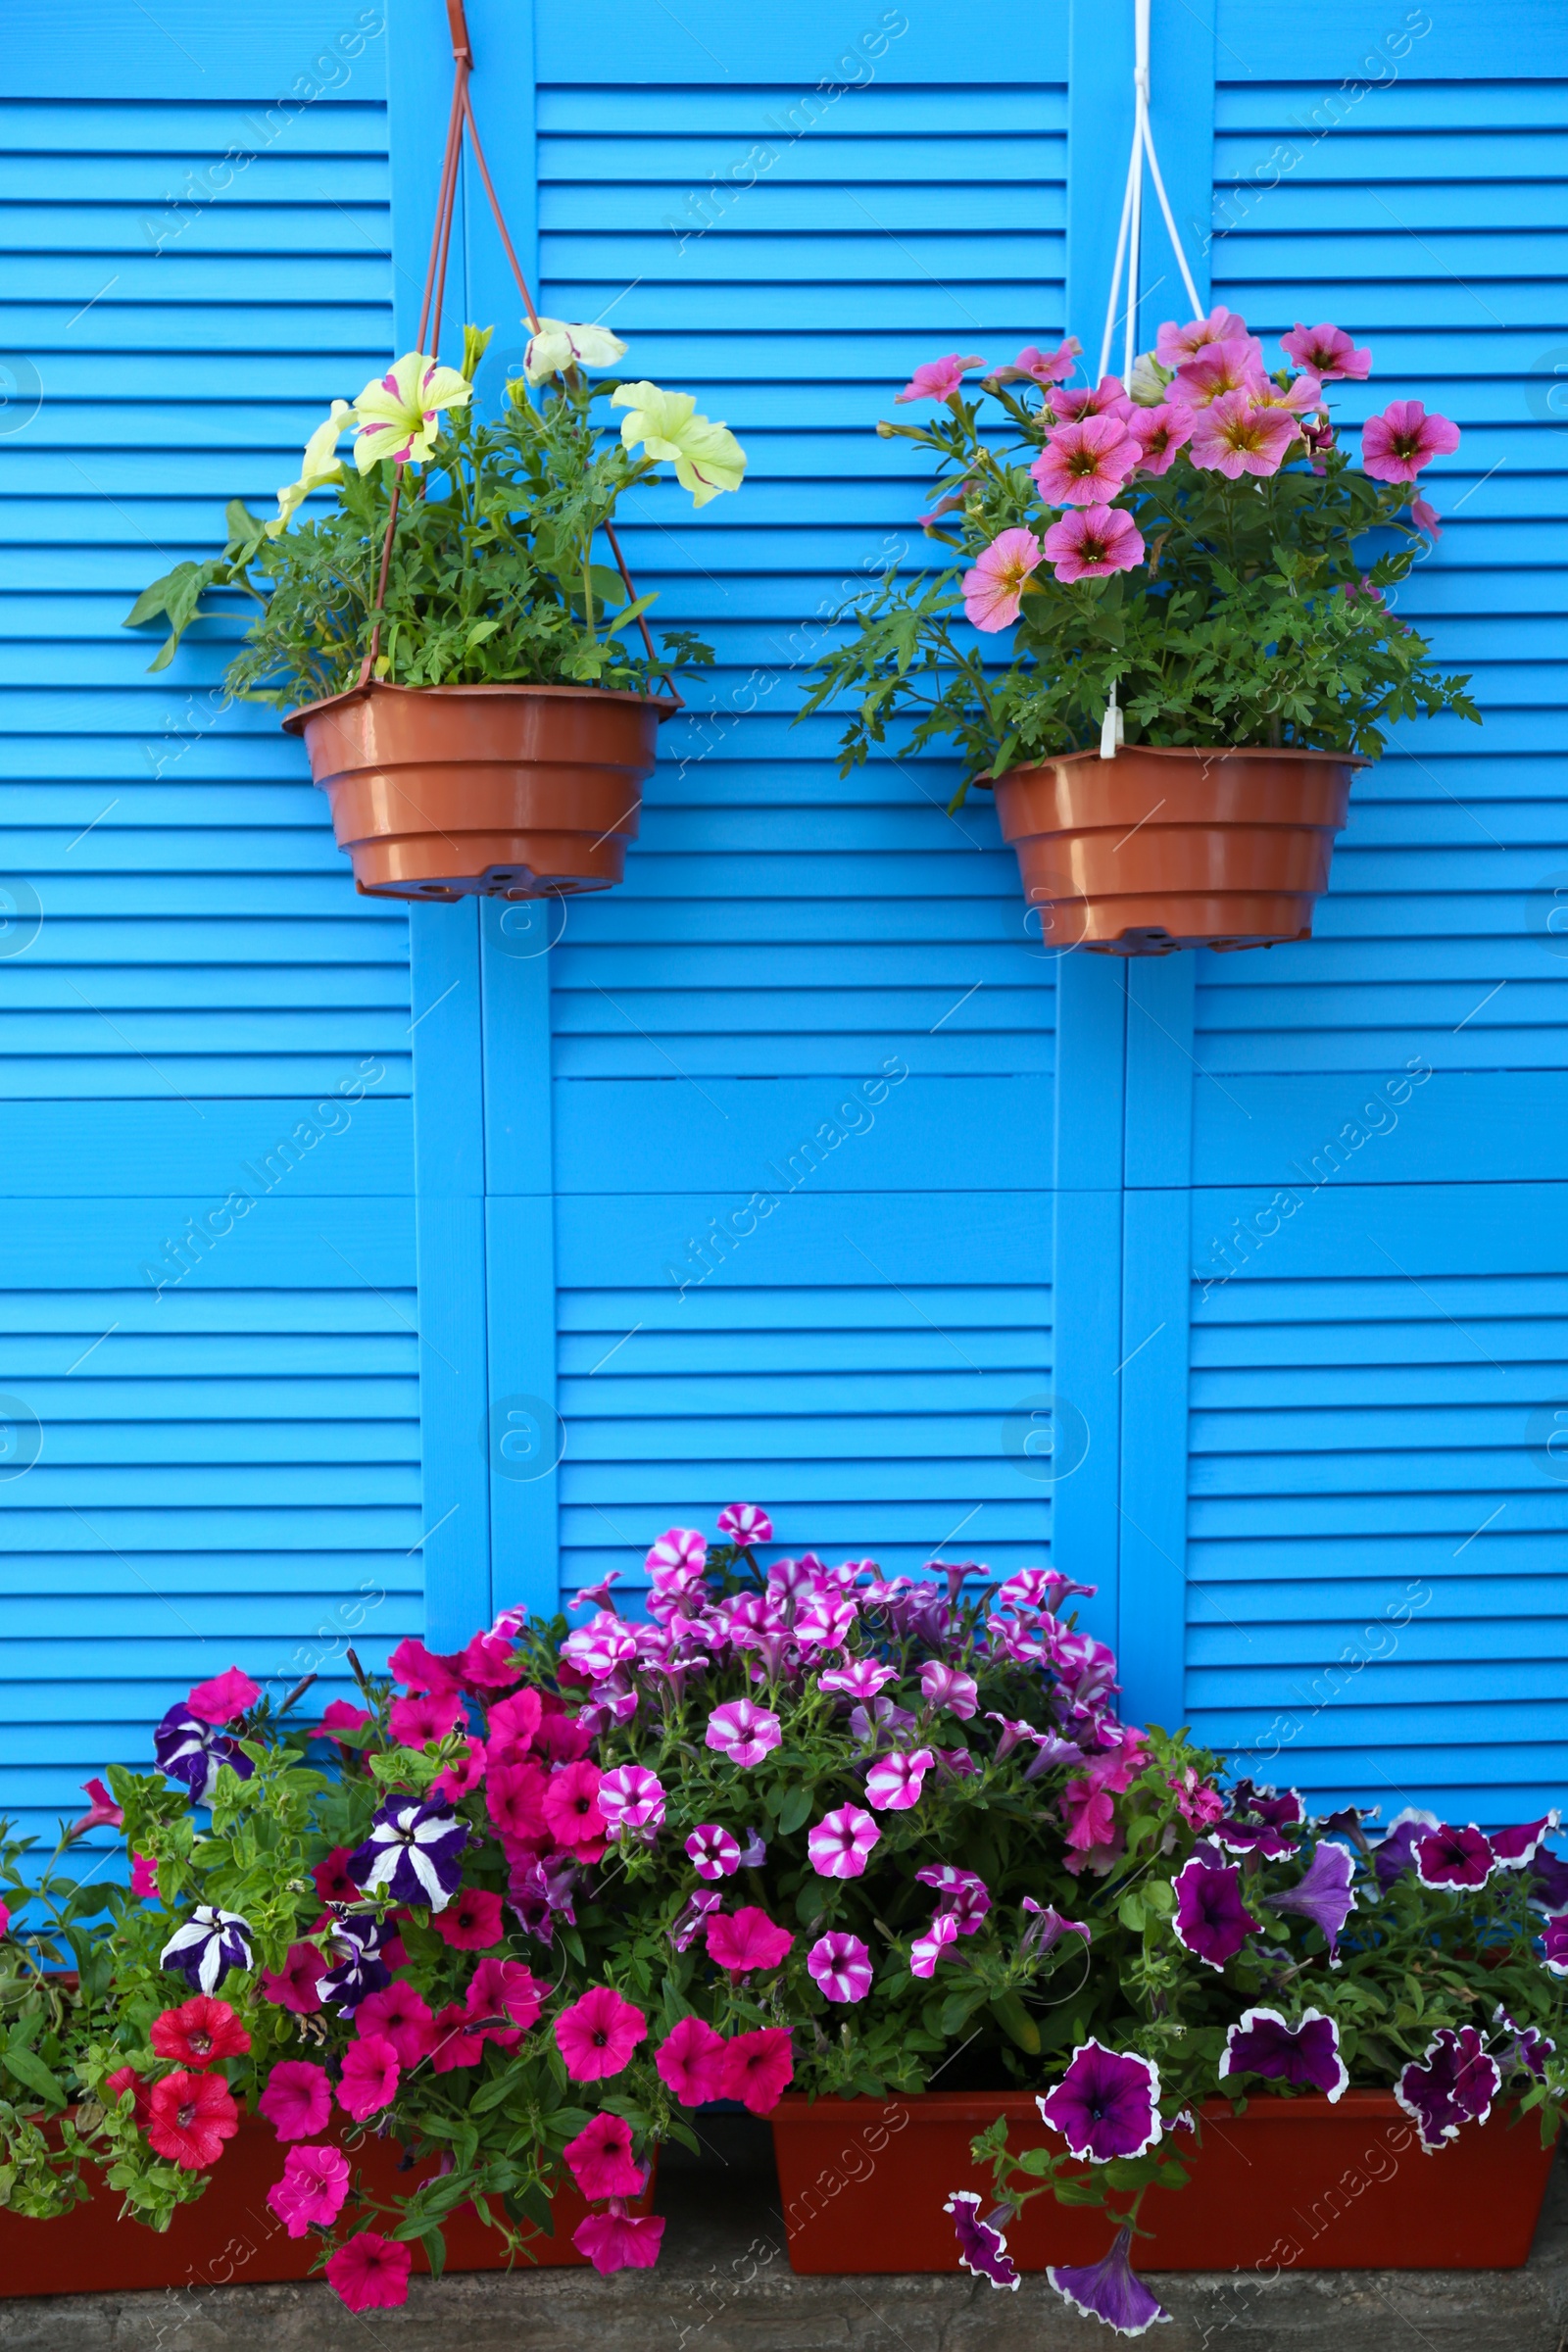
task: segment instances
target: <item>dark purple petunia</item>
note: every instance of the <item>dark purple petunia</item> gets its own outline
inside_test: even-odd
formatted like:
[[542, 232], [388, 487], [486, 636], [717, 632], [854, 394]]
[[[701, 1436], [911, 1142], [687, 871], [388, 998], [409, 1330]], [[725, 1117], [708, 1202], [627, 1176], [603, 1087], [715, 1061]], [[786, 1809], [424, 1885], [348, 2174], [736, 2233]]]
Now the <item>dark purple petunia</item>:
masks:
[[1534, 1862], [1545, 1838], [1560, 1826], [1560, 1813], [1553, 1808], [1547, 1815], [1533, 1823], [1513, 1827], [1492, 1834], [1490, 1841], [1495, 1865], [1501, 1869], [1515, 1870], [1524, 1868]]
[[1331, 2103], [1337, 2101], [1348, 2083], [1348, 2074], [1341, 2055], [1335, 2020], [1310, 2007], [1296, 2026], [1289, 2025], [1281, 2014], [1267, 2007], [1249, 2008], [1239, 2022], [1228, 2029], [1226, 2046], [1217, 2071], [1221, 2079], [1244, 2073], [1324, 2092]]
[[982, 2219], [978, 2211], [982, 2199], [973, 2191], [956, 2191], [946, 2201], [944, 2210], [954, 2218], [961, 2268], [986, 2278], [994, 2288], [1017, 2289], [1019, 2281], [1015, 2264], [1007, 2253], [1004, 2228], [1015, 2210], [1010, 2204], [1000, 2204]]
[[186, 1703], [180, 1702], [168, 1711], [154, 1732], [155, 1757], [160, 1770], [168, 1777], [182, 1781], [189, 1788], [192, 1804], [209, 1803], [215, 1793], [219, 1769], [226, 1762], [241, 1780], [251, 1778], [255, 1765], [230, 1736], [194, 1714]]
[[1159, 2140], [1162, 2129], [1158, 2109], [1160, 2082], [1155, 2063], [1138, 2054], [1116, 2054], [1092, 2037], [1077, 2049], [1059, 2084], [1036, 2101], [1043, 2121], [1062, 2136], [1073, 2156], [1099, 2163], [1140, 2155]]
[[351, 2017], [362, 2001], [392, 1983], [391, 1969], [380, 1956], [395, 1932], [390, 1922], [379, 1921], [366, 1913], [347, 1913], [335, 1905], [332, 1938], [323, 1972], [316, 1981], [317, 1996], [325, 2004], [336, 2009], [346, 2018]]
[[525, 1932], [549, 1946], [552, 1942], [556, 1916], [559, 1912], [564, 1925], [575, 1925], [572, 1891], [578, 1866], [566, 1855], [558, 1855], [543, 1859], [537, 1858], [512, 1875], [506, 1900]]
[[1530, 1864], [1529, 1902], [1552, 1914], [1568, 1912], [1568, 1863], [1547, 1848], [1542, 1847]]
[[1538, 2028], [1519, 2028], [1500, 2003], [1494, 2012], [1494, 2028], [1498, 2034], [1505, 2037], [1494, 2054], [1504, 2080], [1518, 2074], [1527, 2074], [1538, 2082], [1544, 2079], [1546, 2060], [1555, 2053], [1555, 2043]]
[[160, 1953], [160, 1967], [183, 1975], [193, 1993], [211, 1995], [231, 1969], [249, 1969], [252, 1959], [249, 1924], [241, 1915], [208, 1905], [198, 1905], [187, 1922], [178, 1929]]
[[1244, 1906], [1240, 1869], [1200, 1845], [1173, 1881], [1177, 1906], [1172, 1928], [1183, 1947], [1218, 1971], [1243, 1948], [1250, 1934], [1258, 1933], [1258, 1923]]
[[1047, 2274], [1051, 2285], [1081, 2314], [1096, 2317], [1119, 2333], [1130, 2336], [1142, 2335], [1153, 2323], [1168, 2321], [1171, 2316], [1138, 2278], [1131, 2266], [1131, 2229], [1121, 2228], [1107, 2256], [1099, 2265], [1084, 2267], [1049, 2266]]
[[1373, 1850], [1373, 1866], [1380, 1886], [1386, 1892], [1404, 1872], [1414, 1867], [1414, 1845], [1417, 1838], [1440, 1827], [1437, 1816], [1412, 1807], [1396, 1816], [1386, 1836]]
[[1543, 1962], [1548, 1972], [1558, 1977], [1568, 1976], [1568, 1916], [1552, 1916], [1544, 1921], [1543, 1932]]
[[1366, 1835], [1366, 1825], [1377, 1820], [1381, 1811], [1380, 1806], [1365, 1810], [1352, 1805], [1348, 1805], [1322, 1817], [1316, 1817], [1313, 1826], [1324, 1836], [1346, 1835], [1349, 1837], [1363, 1857], [1371, 1853], [1371, 1844]]
[[1324, 1933], [1331, 1962], [1337, 1965], [1337, 1943], [1349, 1912], [1357, 1906], [1351, 1885], [1355, 1868], [1351, 1857], [1345, 1847], [1326, 1840], [1317, 1846], [1306, 1871], [1291, 1889], [1266, 1897], [1273, 1910], [1303, 1915]]
[[1303, 1805], [1298, 1791], [1290, 1788], [1282, 1797], [1271, 1788], [1258, 1788], [1248, 1778], [1236, 1782], [1231, 1792], [1230, 1812], [1233, 1816], [1255, 1819], [1277, 1829], [1301, 1824], [1305, 1818]]
[[1416, 2123], [1422, 2147], [1427, 2152], [1439, 2152], [1467, 2121], [1485, 2122], [1501, 2083], [1497, 2063], [1487, 2053], [1479, 2030], [1468, 2026], [1458, 2029], [1439, 2028], [1421, 2062], [1411, 2061], [1401, 2072], [1394, 2086], [1396, 2103]]
[[470, 1831], [445, 1803], [393, 1797], [375, 1813], [368, 1838], [349, 1856], [346, 1866], [351, 1879], [367, 1893], [385, 1892], [394, 1902], [427, 1905], [435, 1913], [445, 1908], [461, 1884], [461, 1856]]
[[1208, 1835], [1235, 1854], [1255, 1853], [1266, 1859], [1279, 1859], [1293, 1854], [1296, 1849], [1292, 1840], [1274, 1824], [1261, 1821], [1240, 1821], [1227, 1816], [1213, 1825]]
[[1491, 1842], [1475, 1825], [1460, 1827], [1444, 1824], [1414, 1841], [1413, 1854], [1416, 1875], [1421, 1885], [1431, 1888], [1478, 1890], [1486, 1886], [1494, 1866]]

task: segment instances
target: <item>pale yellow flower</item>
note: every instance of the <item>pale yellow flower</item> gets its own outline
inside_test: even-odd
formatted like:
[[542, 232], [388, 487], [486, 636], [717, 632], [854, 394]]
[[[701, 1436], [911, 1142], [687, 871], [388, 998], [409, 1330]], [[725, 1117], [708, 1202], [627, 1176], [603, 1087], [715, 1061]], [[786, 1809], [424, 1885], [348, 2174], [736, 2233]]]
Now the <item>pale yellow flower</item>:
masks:
[[747, 456], [724, 423], [696, 414], [692, 395], [666, 392], [649, 381], [620, 385], [612, 395], [612, 405], [629, 409], [621, 423], [622, 440], [629, 451], [641, 443], [650, 458], [674, 461], [679, 484], [691, 492], [699, 509], [722, 491], [737, 491], [746, 471]]
[[297, 508], [311, 492], [342, 474], [342, 465], [335, 453], [337, 444], [353, 414], [350, 405], [335, 398], [328, 417], [312, 434], [305, 447], [300, 479], [278, 489], [278, 515], [267, 524], [267, 535], [276, 538], [288, 525]]
[[425, 355], [411, 352], [398, 361], [384, 378], [370, 380], [353, 407], [357, 432], [354, 459], [362, 475], [383, 458], [401, 463], [427, 459], [435, 442], [438, 411], [468, 405], [473, 389], [466, 376]]
[[571, 323], [549, 318], [542, 318], [524, 352], [524, 370], [529, 382], [537, 383], [571, 367], [609, 368], [621, 358], [628, 347], [610, 329], [591, 324]]

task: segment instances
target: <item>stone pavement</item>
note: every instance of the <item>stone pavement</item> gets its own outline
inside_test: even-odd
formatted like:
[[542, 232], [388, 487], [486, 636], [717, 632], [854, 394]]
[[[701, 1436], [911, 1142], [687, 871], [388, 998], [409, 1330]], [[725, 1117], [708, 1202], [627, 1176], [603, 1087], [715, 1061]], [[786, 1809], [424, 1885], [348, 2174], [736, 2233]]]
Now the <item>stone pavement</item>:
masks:
[[[736, 2118], [704, 2169], [671, 2150], [662, 2170], [659, 2204], [670, 2219], [659, 2269], [606, 2279], [576, 2269], [415, 2278], [406, 2307], [353, 2317], [324, 2283], [210, 2287], [186, 2294], [128, 2293], [0, 2301], [0, 2352], [1108, 2352], [1113, 2338], [1063, 2304], [1042, 2278], [1025, 2278], [1016, 2293], [998, 2292], [971, 2277], [796, 2278], [789, 2269], [766, 2137]], [[1270, 2284], [1226, 2274], [1151, 2278], [1175, 2321], [1147, 2339], [1161, 2352], [1563, 2352], [1568, 2340], [1568, 2176], [1558, 2163], [1529, 2266], [1513, 2273], [1289, 2273]]]

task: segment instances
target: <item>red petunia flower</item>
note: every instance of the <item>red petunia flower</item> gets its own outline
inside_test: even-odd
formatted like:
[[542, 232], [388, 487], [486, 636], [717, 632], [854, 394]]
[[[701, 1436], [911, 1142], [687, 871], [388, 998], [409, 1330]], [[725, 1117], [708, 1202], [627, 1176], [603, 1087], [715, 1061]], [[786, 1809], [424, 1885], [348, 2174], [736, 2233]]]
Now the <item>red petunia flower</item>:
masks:
[[435, 1932], [448, 1945], [461, 1950], [488, 1951], [503, 1940], [504, 1931], [502, 1898], [497, 1892], [465, 1886], [441, 1913], [433, 1917], [430, 1923]]
[[104, 2078], [104, 2088], [111, 2096], [118, 2097], [129, 2090], [133, 2095], [133, 2120], [138, 2128], [145, 2130], [151, 2111], [149, 2082], [128, 2065], [123, 2065]]
[[200, 1993], [178, 2007], [167, 2010], [152, 2022], [149, 2037], [152, 2048], [158, 2055], [198, 2071], [208, 2069], [227, 2058], [245, 2054], [251, 2049], [251, 2036], [240, 2021], [237, 2013], [227, 2002]]
[[318, 1894], [326, 1902], [359, 1902], [362, 1890], [349, 1875], [346, 1867], [351, 1849], [337, 1846], [313, 1868], [312, 1875]]
[[239, 2130], [239, 2111], [223, 2078], [207, 2073], [194, 2073], [181, 2069], [152, 2086], [146, 2136], [155, 2152], [188, 2171], [204, 2170], [217, 2162], [225, 2141]]

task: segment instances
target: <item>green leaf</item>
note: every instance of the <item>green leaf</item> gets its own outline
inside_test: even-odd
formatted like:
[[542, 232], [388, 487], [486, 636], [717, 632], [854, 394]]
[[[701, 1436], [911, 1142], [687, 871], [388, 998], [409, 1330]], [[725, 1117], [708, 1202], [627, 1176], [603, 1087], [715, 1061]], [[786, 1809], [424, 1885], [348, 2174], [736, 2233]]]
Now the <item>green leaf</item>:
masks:
[[0, 2057], [0, 2062], [12, 2076], [56, 2110], [62, 2110], [69, 2104], [67, 2094], [50, 2070], [33, 2050], [14, 2037]]
[[798, 1831], [810, 1816], [815, 1806], [816, 1794], [814, 1785], [808, 1779], [788, 1789], [777, 1815], [777, 1826], [780, 1836], [788, 1836]]
[[992, 2014], [1013, 2041], [1029, 2055], [1039, 2055], [1041, 2048], [1040, 2027], [1016, 1992], [1008, 1990], [991, 1993], [989, 2004]]
[[445, 2270], [446, 2250], [443, 2232], [438, 2227], [421, 2232], [420, 2241], [428, 2259], [432, 2278], [439, 2278]]

